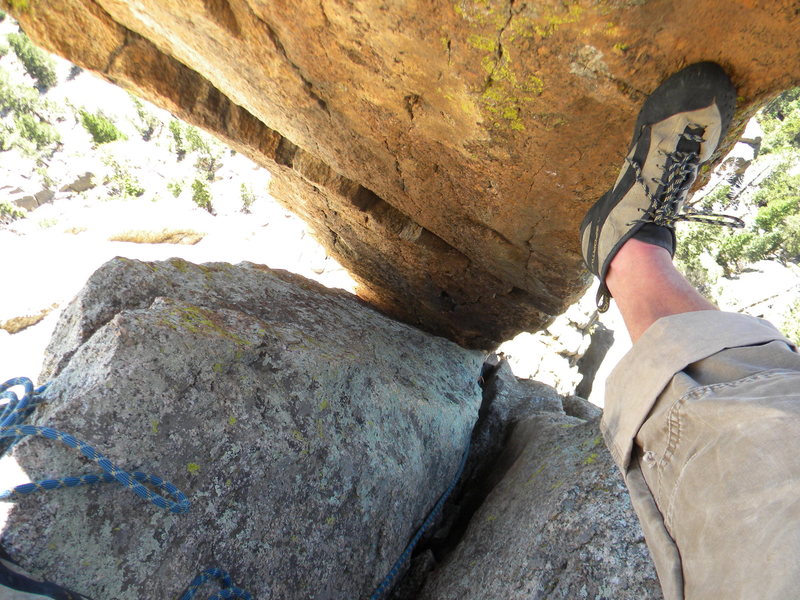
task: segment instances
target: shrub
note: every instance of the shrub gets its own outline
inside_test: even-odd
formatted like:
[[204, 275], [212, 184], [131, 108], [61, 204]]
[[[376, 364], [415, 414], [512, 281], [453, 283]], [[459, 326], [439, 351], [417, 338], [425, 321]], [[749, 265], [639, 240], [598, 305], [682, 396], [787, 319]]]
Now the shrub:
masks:
[[45, 229], [54, 227], [58, 223], [58, 219], [54, 217], [49, 218], [44, 218], [40, 219], [37, 223], [40, 228]]
[[83, 74], [83, 69], [80, 67], [76, 65], [72, 65], [69, 72], [67, 79], [69, 81], [71, 81], [78, 77], [82, 72]]
[[7, 72], [0, 69], [0, 115], [4, 115], [9, 112], [22, 113], [29, 113], [39, 108], [41, 104], [41, 100], [36, 90], [31, 87], [12, 83]]
[[198, 206], [208, 211], [209, 213], [214, 214], [214, 208], [213, 210], [211, 195], [206, 183], [203, 180], [195, 178], [192, 184], [192, 201]]
[[743, 232], [743, 233], [725, 236], [722, 241], [717, 250], [714, 257], [717, 264], [721, 266], [724, 272], [724, 276], [729, 278], [738, 273], [743, 269], [746, 263], [745, 258], [745, 251], [748, 245], [752, 240], [753, 236], [751, 232]]
[[111, 157], [107, 157], [102, 160], [111, 170], [111, 174], [106, 178], [106, 183], [110, 184], [110, 195], [125, 198], [129, 198], [140, 197], [145, 193], [145, 189], [141, 185], [137, 178], [125, 167]]
[[762, 153], [776, 152], [800, 148], [800, 87], [785, 91], [772, 101], [760, 112], [758, 120], [765, 132], [765, 136], [762, 146]]
[[800, 347], [800, 299], [796, 299], [788, 308], [783, 321], [781, 328], [784, 334], [792, 341]]
[[213, 181], [216, 172], [222, 165], [221, 159], [222, 149], [220, 145], [209, 136], [204, 134], [199, 129], [188, 125], [185, 129], [185, 137], [187, 144], [187, 148], [189, 152], [196, 152], [198, 155], [195, 163], [195, 167], [204, 174], [207, 180]]
[[0, 152], [10, 150], [14, 145], [16, 137], [16, 133], [13, 127], [9, 126], [7, 123], [0, 121]]
[[0, 11], [0, 22], [2, 22], [4, 21], [6, 17], [6, 13], [1, 8]]
[[746, 230], [737, 233], [727, 232], [705, 239], [695, 250], [703, 251], [702, 244], [722, 268], [726, 277], [731, 277], [751, 263], [767, 259], [778, 260], [782, 262], [794, 261], [800, 258], [800, 175], [788, 175], [791, 163], [787, 162], [778, 166], [762, 184], [761, 188], [751, 201], [758, 208], [753, 223]]
[[44, 52], [35, 46], [25, 34], [21, 32], [19, 33], [13, 33], [8, 35], [8, 41], [28, 74], [36, 80], [40, 89], [45, 91], [56, 85], [57, 79], [54, 60]]
[[178, 163], [185, 158], [186, 150], [184, 143], [184, 138], [181, 124], [178, 120], [174, 119], [170, 121], [168, 127], [173, 139], [170, 142], [170, 149], [176, 153]]
[[12, 221], [26, 217], [27, 212], [23, 209], [14, 205], [9, 202], [3, 201], [5, 202], [0, 202], [0, 223], [8, 223]]
[[51, 176], [49, 171], [45, 162], [40, 160], [37, 164], [35, 171], [42, 179], [42, 183], [46, 188], [51, 189], [56, 186], [56, 180]]
[[134, 123], [134, 125], [144, 141], [150, 141], [158, 128], [162, 125], [161, 121], [154, 115], [147, 110], [142, 102], [132, 94], [130, 94], [131, 99], [136, 109], [137, 119]]
[[241, 196], [242, 204], [241, 212], [246, 214], [250, 214], [250, 209], [256, 198], [254, 194], [250, 188], [244, 183], [242, 183], [240, 188], [241, 192]]
[[190, 125], [187, 125], [185, 129], [185, 137], [187, 144], [187, 148], [189, 152], [198, 152], [206, 154], [212, 154], [212, 144], [214, 143], [197, 128]]
[[8, 45], [5, 44], [0, 42], [0, 58], [2, 58], [7, 55], [10, 49]]
[[716, 282], [716, 278], [703, 263], [702, 257], [708, 249], [719, 244], [721, 234], [720, 230], [700, 224], [689, 224], [685, 230], [681, 230], [677, 234], [678, 239], [675, 256], [677, 266], [691, 284], [702, 294], [710, 298], [715, 294], [713, 287]]
[[37, 151], [47, 146], [60, 141], [60, 136], [54, 127], [31, 114], [19, 114], [14, 116], [14, 121], [18, 135], [32, 144]]
[[97, 145], [127, 138], [116, 126], [113, 122], [104, 115], [101, 111], [95, 114], [89, 112], [85, 110], [79, 110], [79, 114], [80, 120], [83, 126], [89, 133]]
[[175, 198], [179, 197], [182, 191], [182, 183], [179, 181], [172, 181], [167, 184], [167, 188], [172, 194]]

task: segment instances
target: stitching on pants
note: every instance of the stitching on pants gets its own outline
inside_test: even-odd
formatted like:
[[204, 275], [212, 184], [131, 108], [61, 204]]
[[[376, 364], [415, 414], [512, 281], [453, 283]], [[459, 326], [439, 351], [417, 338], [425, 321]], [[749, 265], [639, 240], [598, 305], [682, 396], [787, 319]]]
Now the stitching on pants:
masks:
[[742, 378], [731, 381], [699, 386], [688, 391], [681, 399], [689, 399], [695, 396], [699, 397], [709, 392], [728, 387], [735, 387], [740, 384], [747, 383], [761, 379], [767, 379], [772, 377], [789, 375], [800, 376], [800, 370], [783, 369], [773, 369], [760, 371]]
[[669, 463], [673, 456], [681, 439], [681, 429], [680, 408], [685, 402], [687, 397], [693, 390], [692, 390], [677, 400], [670, 409], [667, 415], [667, 444], [657, 468], [659, 489], [663, 489], [662, 480], [664, 469]]
[[671, 524], [672, 522], [676, 496], [683, 477], [688, 467], [699, 454], [695, 454], [687, 459], [677, 477], [670, 493], [667, 505], [667, 510], [664, 517], [664, 522], [665, 526], [672, 536], [672, 529]]
[[[791, 371], [783, 369], [767, 370], [729, 382], [724, 382], [697, 387], [690, 390], [678, 399], [669, 410], [667, 417], [668, 435], [667, 444], [664, 454], [658, 465], [657, 472], [659, 489], [664, 489], [662, 478], [665, 472], [665, 468], [673, 457], [682, 438], [682, 408], [690, 401], [697, 400], [717, 390], [755, 381], [786, 375], [788, 373], [798, 375], [798, 371]], [[668, 498], [664, 515], [664, 523], [671, 535], [671, 525], [675, 501], [681, 481], [688, 467], [698, 455], [694, 454], [685, 461], [676, 477]]]

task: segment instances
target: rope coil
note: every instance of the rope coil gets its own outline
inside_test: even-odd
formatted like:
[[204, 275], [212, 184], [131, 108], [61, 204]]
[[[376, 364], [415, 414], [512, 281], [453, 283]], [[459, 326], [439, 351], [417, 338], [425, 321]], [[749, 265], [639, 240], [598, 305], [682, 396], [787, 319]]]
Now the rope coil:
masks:
[[[36, 482], [20, 485], [0, 493], [0, 500], [9, 500], [39, 491], [49, 490], [116, 481], [142, 498], [161, 508], [176, 514], [187, 513], [190, 507], [190, 501], [175, 485], [156, 476], [140, 472], [129, 472], [122, 469], [90, 445], [69, 434], [52, 428], [22, 424], [38, 405], [43, 402], [41, 395], [47, 387], [42, 386], [34, 390], [32, 382], [26, 378], [17, 378], [5, 382], [0, 388], [0, 398], [8, 400], [0, 422], [0, 439], [9, 441], [0, 444], [1, 456], [5, 454], [25, 437], [32, 436], [58, 441], [71, 448], [79, 450], [82, 455], [99, 466], [105, 473], [40, 480]], [[151, 491], [142, 483], [149, 483], [168, 494], [172, 499]], [[20, 385], [26, 390], [21, 400], [10, 388]]]
[[222, 589], [210, 597], [209, 600], [225, 600], [235, 598], [239, 598], [245, 600], [251, 600], [251, 595], [247, 592], [233, 585], [231, 577], [226, 571], [216, 568], [209, 568], [200, 573], [189, 585], [187, 589], [179, 600], [192, 600], [200, 587], [207, 581], [212, 578], [218, 578]]
[[[44, 400], [42, 396], [48, 384], [35, 388], [29, 378], [14, 378], [0, 385], [0, 401], [7, 400], [0, 416], [0, 458], [6, 455], [20, 441], [29, 435], [57, 441], [80, 451], [83, 456], [94, 462], [102, 469], [104, 473], [48, 479], [20, 485], [0, 493], [0, 501], [7, 501], [37, 492], [92, 484], [117, 482], [156, 506], [176, 514], [187, 513], [190, 507], [190, 501], [175, 485], [157, 476], [136, 471], [130, 472], [123, 470], [88, 444], [67, 433], [51, 428], [23, 424], [36, 408]], [[379, 600], [392, 585], [403, 566], [409, 559], [416, 545], [438, 516], [462, 476], [471, 447], [468, 441], [455, 475], [397, 560], [372, 594], [369, 600]], [[234, 585], [230, 576], [226, 571], [218, 568], [208, 568], [201, 572], [189, 585], [178, 600], [193, 600], [200, 587], [213, 578], [219, 580], [221, 590], [210, 596], [208, 600], [223, 600], [232, 599], [253, 600], [250, 594]], [[166, 493], [171, 499], [145, 488], [144, 483], [150, 484]], [[21, 399], [11, 388], [20, 386], [25, 390]]]
[[[190, 510], [190, 501], [175, 485], [157, 476], [137, 471], [129, 472], [122, 469], [88, 444], [67, 433], [47, 427], [25, 425], [24, 423], [38, 405], [45, 401], [42, 396], [48, 385], [35, 388], [29, 378], [14, 378], [0, 385], [0, 401], [7, 400], [0, 416], [0, 458], [9, 453], [17, 443], [26, 437], [33, 436], [58, 441], [71, 448], [79, 450], [83, 456], [95, 463], [102, 469], [104, 473], [48, 479], [20, 485], [0, 493], [0, 501], [7, 501], [37, 492], [92, 484], [117, 482], [154, 505], [175, 514], [184, 514]], [[252, 600], [248, 593], [233, 585], [230, 576], [221, 569], [212, 568], [205, 570], [194, 579], [180, 600], [192, 600], [200, 586], [213, 576], [221, 580], [222, 590], [211, 596], [209, 600], [236, 598]], [[156, 493], [145, 487], [145, 482], [166, 493], [169, 497]], [[12, 389], [20, 386], [25, 391], [21, 399]]]

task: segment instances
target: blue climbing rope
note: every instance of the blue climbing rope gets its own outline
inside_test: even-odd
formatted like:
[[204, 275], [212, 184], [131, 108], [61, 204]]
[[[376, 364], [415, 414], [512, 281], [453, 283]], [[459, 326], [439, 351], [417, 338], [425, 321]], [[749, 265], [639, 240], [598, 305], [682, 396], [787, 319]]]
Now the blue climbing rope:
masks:
[[[83, 456], [96, 463], [105, 473], [49, 479], [17, 486], [0, 494], [0, 500], [6, 500], [40, 491], [73, 487], [97, 483], [117, 481], [140, 497], [163, 509], [179, 514], [187, 512], [191, 506], [189, 500], [176, 486], [156, 476], [140, 472], [129, 472], [121, 469], [87, 443], [77, 439], [71, 435], [48, 427], [35, 426], [22, 424], [42, 400], [41, 394], [47, 387], [42, 386], [34, 390], [32, 382], [26, 378], [17, 378], [5, 382], [0, 388], [0, 400], [4, 399], [8, 400], [0, 420], [0, 439], [7, 440], [0, 445], [1, 456], [5, 454], [24, 437], [33, 436], [59, 441], [71, 448], [79, 450]], [[146, 488], [142, 483], [150, 483], [173, 498], [169, 499]], [[22, 386], [25, 392], [21, 400], [9, 387]]]
[[[92, 474], [51, 479], [20, 485], [0, 493], [0, 500], [10, 500], [36, 492], [106, 482], [118, 482], [142, 498], [161, 508], [177, 514], [187, 513], [191, 505], [188, 498], [173, 484], [156, 476], [136, 471], [130, 472], [121, 469], [87, 443], [77, 439], [71, 435], [48, 427], [25, 425], [24, 423], [38, 405], [44, 401], [42, 395], [48, 384], [35, 388], [29, 378], [14, 378], [0, 385], [0, 401], [7, 400], [0, 414], [0, 458], [6, 455], [19, 441], [28, 436], [34, 436], [59, 441], [72, 448], [80, 451], [83, 456], [96, 463], [104, 472], [100, 474]], [[209, 600], [235, 598], [252, 599], [248, 593], [233, 585], [230, 576], [220, 569], [212, 568], [204, 571], [194, 579], [180, 600], [191, 600], [199, 587], [212, 577], [220, 579], [223, 589], [211, 596]], [[172, 499], [153, 492], [142, 483], [149, 483], [169, 495]], [[18, 386], [24, 389], [22, 399], [10, 389]]]
[[369, 600], [379, 600], [391, 586], [404, 564], [410, 557], [416, 545], [424, 534], [434, 522], [442, 510], [447, 500], [455, 488], [461, 478], [466, 464], [470, 449], [470, 442], [468, 441], [456, 474], [445, 491], [441, 496], [408, 544], [403, 552], [391, 568], [385, 577], [374, 591]]
[[[0, 492], [0, 500], [9, 500], [36, 492], [106, 482], [118, 482], [144, 499], [163, 509], [179, 514], [188, 512], [190, 505], [188, 498], [174, 485], [156, 476], [140, 472], [129, 472], [120, 468], [88, 444], [66, 433], [47, 427], [24, 425], [26, 420], [43, 400], [42, 395], [48, 384], [35, 388], [28, 378], [14, 378], [0, 385], [0, 401], [7, 400], [0, 416], [0, 458], [7, 454], [23, 437], [34, 436], [59, 441], [72, 448], [78, 450], [102, 469], [104, 473], [41, 480], [37, 482], [19, 485], [12, 489]], [[370, 600], [379, 600], [391, 586], [421, 538], [437, 518], [462, 475], [468, 458], [470, 446], [468, 441], [456, 474], [445, 491], [440, 497], [400, 556], [370, 597]], [[209, 568], [201, 572], [189, 585], [179, 600], [192, 600], [200, 587], [213, 578], [219, 579], [222, 589], [207, 600], [220, 600], [237, 598], [251, 600], [249, 593], [235, 586], [227, 572], [217, 568]], [[146, 488], [143, 483], [151, 484], [174, 499], [169, 499]], [[24, 393], [21, 399], [10, 389], [17, 386], [23, 387]]]
[[222, 589], [218, 592], [209, 598], [209, 600], [217, 600], [235, 598], [240, 598], [246, 600], [251, 600], [251, 595], [247, 592], [233, 585], [232, 580], [228, 573], [222, 569], [214, 568], [209, 568], [200, 573], [189, 585], [185, 593], [181, 596], [179, 600], [192, 600], [197, 592], [198, 588], [211, 578], [215, 578], [219, 579]]

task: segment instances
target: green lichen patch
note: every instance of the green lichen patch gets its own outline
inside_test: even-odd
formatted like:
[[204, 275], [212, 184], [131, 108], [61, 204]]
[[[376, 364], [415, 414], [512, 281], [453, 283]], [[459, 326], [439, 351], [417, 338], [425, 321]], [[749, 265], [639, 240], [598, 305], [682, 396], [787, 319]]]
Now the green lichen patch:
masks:
[[515, 14], [508, 24], [509, 35], [506, 42], [510, 43], [519, 38], [528, 38], [537, 37], [541, 40], [547, 39], [564, 25], [578, 22], [583, 14], [583, 8], [575, 3], [560, 10], [551, 10], [539, 15], [534, 16]]
[[178, 258], [171, 258], [168, 262], [179, 271], [182, 273], [186, 273], [191, 268], [192, 264], [185, 260]]
[[30, 10], [30, 4], [28, 0], [5, 0], [4, 5], [5, 3], [6, 7], [13, 11], [24, 12]]
[[480, 89], [473, 90], [479, 97], [479, 104], [483, 112], [488, 114], [493, 128], [520, 131], [525, 129], [522, 116], [526, 105], [539, 97], [544, 89], [544, 83], [538, 75], [526, 72], [512, 64], [513, 43], [515, 39], [528, 37], [551, 30], [560, 24], [574, 18], [575, 10], [568, 10], [562, 15], [550, 15], [542, 22], [510, 12], [507, 5], [486, 0], [461, 1], [455, 5], [455, 12], [477, 30], [466, 37], [467, 46], [481, 53], [480, 64], [486, 76]]
[[598, 453], [592, 453], [582, 461], [584, 465], [589, 465], [593, 464], [597, 461], [598, 457]]
[[496, 52], [498, 44], [496, 37], [491, 37], [483, 35], [473, 34], [467, 37], [467, 43], [472, 47], [476, 49], [488, 52]]
[[[171, 323], [165, 319], [163, 323], [173, 328], [178, 327], [197, 335], [219, 337], [225, 338], [239, 345], [248, 345], [247, 341], [227, 329], [222, 319], [211, 310], [187, 304], [176, 305], [171, 316], [175, 318], [178, 323]], [[215, 364], [215, 373], [217, 368]]]
[[491, 26], [497, 29], [502, 28], [508, 19], [507, 3], [503, 0], [461, 0], [454, 4], [454, 12], [460, 17], [473, 25], [484, 26]]
[[513, 130], [525, 130], [521, 115], [524, 105], [535, 100], [542, 93], [544, 86], [540, 77], [530, 74], [521, 78], [511, 66], [510, 52], [506, 51], [502, 55], [492, 54], [485, 56], [481, 63], [484, 70], [487, 74], [485, 86], [480, 96], [483, 107], [495, 120], [496, 126], [503, 124]]
[[537, 477], [542, 473], [545, 468], [545, 464], [542, 464], [535, 470], [527, 480], [525, 483], [528, 485], [532, 484]]
[[541, 24], [535, 26], [535, 30], [538, 35], [544, 39], [550, 36], [559, 28], [563, 25], [577, 22], [579, 20], [583, 10], [579, 5], [572, 5], [567, 8], [566, 13], [550, 13], [545, 16]]
[[600, 433], [594, 437], [590, 439], [584, 441], [580, 444], [582, 449], [586, 450], [593, 449], [601, 445], [603, 441], [602, 435]]

